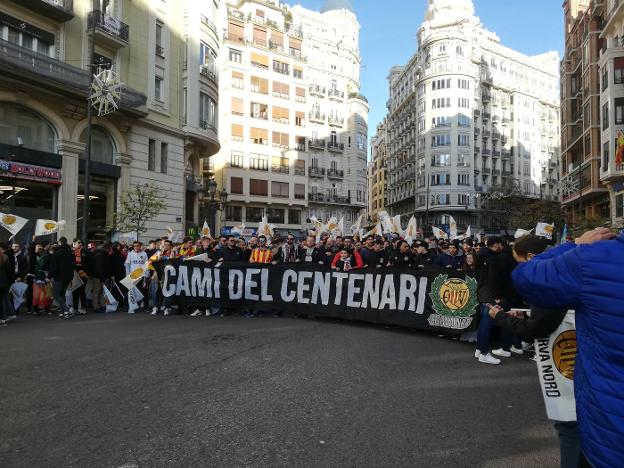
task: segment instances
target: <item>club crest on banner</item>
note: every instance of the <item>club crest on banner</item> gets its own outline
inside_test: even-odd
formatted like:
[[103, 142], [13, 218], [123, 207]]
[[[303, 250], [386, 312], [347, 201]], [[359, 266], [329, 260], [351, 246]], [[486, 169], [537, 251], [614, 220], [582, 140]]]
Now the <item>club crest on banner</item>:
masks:
[[576, 337], [576, 330], [567, 330], [558, 335], [553, 344], [552, 355], [553, 361], [557, 369], [561, 375], [570, 380], [574, 379], [575, 359], [577, 350]]
[[478, 304], [477, 295], [477, 281], [471, 277], [466, 277], [466, 280], [458, 278], [448, 278], [448, 275], [440, 275], [437, 276], [432, 284], [429, 295], [432, 301], [432, 306], [436, 313], [429, 316], [428, 321], [431, 326], [435, 326], [453, 329], [465, 329], [469, 327], [473, 320], [473, 316], [476, 312], [476, 308]]

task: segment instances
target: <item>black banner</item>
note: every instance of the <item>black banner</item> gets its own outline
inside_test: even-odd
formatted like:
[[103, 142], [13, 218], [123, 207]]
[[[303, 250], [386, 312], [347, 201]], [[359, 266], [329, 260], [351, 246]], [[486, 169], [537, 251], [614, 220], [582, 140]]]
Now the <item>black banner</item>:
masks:
[[423, 329], [443, 329], [457, 331], [476, 329], [478, 318], [477, 283], [475, 279], [458, 272], [434, 268], [419, 270], [400, 268], [377, 269], [373, 268], [338, 272], [316, 264], [291, 264], [263, 265], [244, 263], [231, 263], [219, 265], [197, 261], [170, 260], [153, 264], [162, 282], [163, 297], [174, 298], [179, 305], [202, 308], [217, 306], [228, 308], [248, 307], [258, 311], [279, 311], [321, 317], [331, 317]]

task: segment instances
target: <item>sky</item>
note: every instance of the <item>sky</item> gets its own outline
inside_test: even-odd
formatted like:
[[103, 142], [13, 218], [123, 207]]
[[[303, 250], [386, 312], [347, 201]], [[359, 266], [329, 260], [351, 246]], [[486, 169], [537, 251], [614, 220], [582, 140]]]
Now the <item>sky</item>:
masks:
[[[387, 74], [392, 66], [405, 64], [417, 50], [416, 33], [422, 22], [427, 8], [427, 0], [351, 0], [361, 26], [360, 37], [360, 46], [362, 57], [362, 69], [361, 73], [362, 91], [370, 103], [369, 126], [369, 138], [375, 134], [377, 124], [382, 120], [386, 113], [386, 102], [388, 98]], [[564, 38], [562, 0], [474, 0], [475, 12], [487, 29], [496, 33], [504, 45], [528, 55], [535, 55], [552, 50], [558, 51], [562, 56]], [[297, 3], [309, 9], [320, 10], [325, 0], [288, 1], [291, 5]]]

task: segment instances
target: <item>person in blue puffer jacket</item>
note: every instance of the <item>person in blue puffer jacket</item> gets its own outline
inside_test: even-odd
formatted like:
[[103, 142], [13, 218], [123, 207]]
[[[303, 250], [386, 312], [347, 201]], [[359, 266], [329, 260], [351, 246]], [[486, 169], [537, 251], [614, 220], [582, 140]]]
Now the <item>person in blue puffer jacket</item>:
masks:
[[595, 468], [623, 466], [624, 461], [624, 278], [624, 232], [617, 236], [607, 228], [598, 228], [584, 234], [573, 243], [562, 244], [518, 266], [511, 275], [517, 290], [530, 304], [541, 307], [564, 307], [576, 310], [577, 345], [577, 357], [574, 377], [578, 419], [583, 453], [589, 463]]

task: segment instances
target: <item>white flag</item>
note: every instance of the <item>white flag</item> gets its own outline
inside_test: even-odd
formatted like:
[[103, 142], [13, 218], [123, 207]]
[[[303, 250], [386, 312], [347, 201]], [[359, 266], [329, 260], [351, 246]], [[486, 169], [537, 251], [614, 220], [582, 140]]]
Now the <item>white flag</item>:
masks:
[[432, 230], [433, 234], [436, 239], [447, 239], [448, 236], [447, 235], [445, 231], [434, 226], [432, 226]]
[[449, 215], [449, 231], [451, 239], [456, 239], [458, 234], [457, 229], [457, 224], [453, 217]]
[[74, 271], [73, 279], [68, 287], [72, 292], [80, 288], [84, 283], [80, 277], [78, 273], [79, 272]]
[[209, 257], [207, 253], [205, 253], [191, 257], [185, 258], [184, 261], [191, 261], [189, 260], [198, 261], [203, 261], [207, 262], [209, 261]]
[[14, 237], [27, 223], [29, 219], [22, 218], [18, 216], [10, 214], [0, 213], [0, 225], [9, 231]]
[[66, 224], [65, 221], [59, 221], [57, 222], [53, 220], [41, 219], [37, 219], [36, 223], [35, 232], [35, 236], [42, 236], [52, 234], [60, 231], [62, 227]]
[[20, 281], [16, 282], [10, 287], [9, 292], [12, 297], [13, 301], [13, 306], [16, 312], [21, 306], [21, 305], [25, 303], [26, 299], [25, 295], [28, 287], [27, 283]]
[[245, 223], [242, 223], [241, 225], [233, 227], [231, 230], [231, 234], [237, 234], [240, 236], [242, 236], [245, 229]]
[[377, 223], [377, 225], [371, 230], [363, 235], [362, 239], [363, 239], [369, 236], [382, 237], [383, 235], [383, 230], [381, 224], [382, 223]]
[[405, 236], [404, 234], [405, 239], [408, 243], [411, 246], [416, 238], [418, 233], [417, 230], [417, 224], [416, 220], [414, 216], [412, 216], [409, 221], [405, 231]]
[[129, 312], [133, 312], [139, 308], [139, 304], [144, 298], [143, 294], [135, 287], [134, 287], [128, 291], [128, 304]]
[[364, 214], [361, 214], [358, 218], [356, 222], [351, 226], [350, 230], [353, 236], [359, 233], [361, 228], [361, 226], [363, 219]]
[[103, 302], [105, 306], [106, 310], [106, 312], [114, 312], [116, 311], [118, 306], [118, 302], [108, 288], [104, 285], [103, 286]]
[[522, 229], [517, 229], [514, 235], [514, 238], [517, 239], [524, 236], [532, 233], [533, 231], [533, 229], [529, 230], [529, 231]]
[[467, 230], [466, 231], [463, 235], [463, 239], [465, 239], [470, 238], [472, 234], [471, 233], [471, 226], [468, 226]]
[[261, 221], [259, 224], [257, 235], [259, 236], [263, 235], [264, 236], [268, 239], [272, 239], [274, 235], [274, 226], [273, 224], [269, 224], [268, 221], [267, 216], [263, 216]]
[[167, 235], [167, 239], [171, 241], [173, 241], [174, 236], [174, 232], [172, 228], [169, 226], [166, 227]]
[[393, 225], [392, 221], [390, 217], [386, 211], [382, 211], [378, 213], [378, 217], [381, 223], [383, 229], [383, 233], [392, 233], [393, 231]]
[[535, 229], [535, 232], [537, 236], [545, 237], [546, 238], [552, 240], [555, 226], [554, 224], [542, 223], [538, 223]]
[[130, 290], [143, 278], [148, 266], [147, 262], [146, 264], [139, 266], [134, 267], [127, 276], [119, 282], [126, 287], [126, 289]]
[[[576, 411], [573, 382], [577, 349], [576, 342], [575, 317], [574, 311], [569, 311], [557, 329], [549, 338], [535, 339], [536, 356], [538, 364], [538, 370], [548, 417], [549, 419], [559, 421], [576, 421]], [[553, 384], [556, 384], [556, 391], [553, 391]]]
[[395, 217], [391, 219], [392, 224], [393, 228], [393, 232], [398, 234], [399, 236], [403, 236], [404, 233], [401, 224], [401, 219], [400, 215], [396, 215]]
[[203, 237], [207, 237], [212, 238], [211, 231], [209, 226], [206, 220], [205, 219], [201, 232], [201, 236]]

